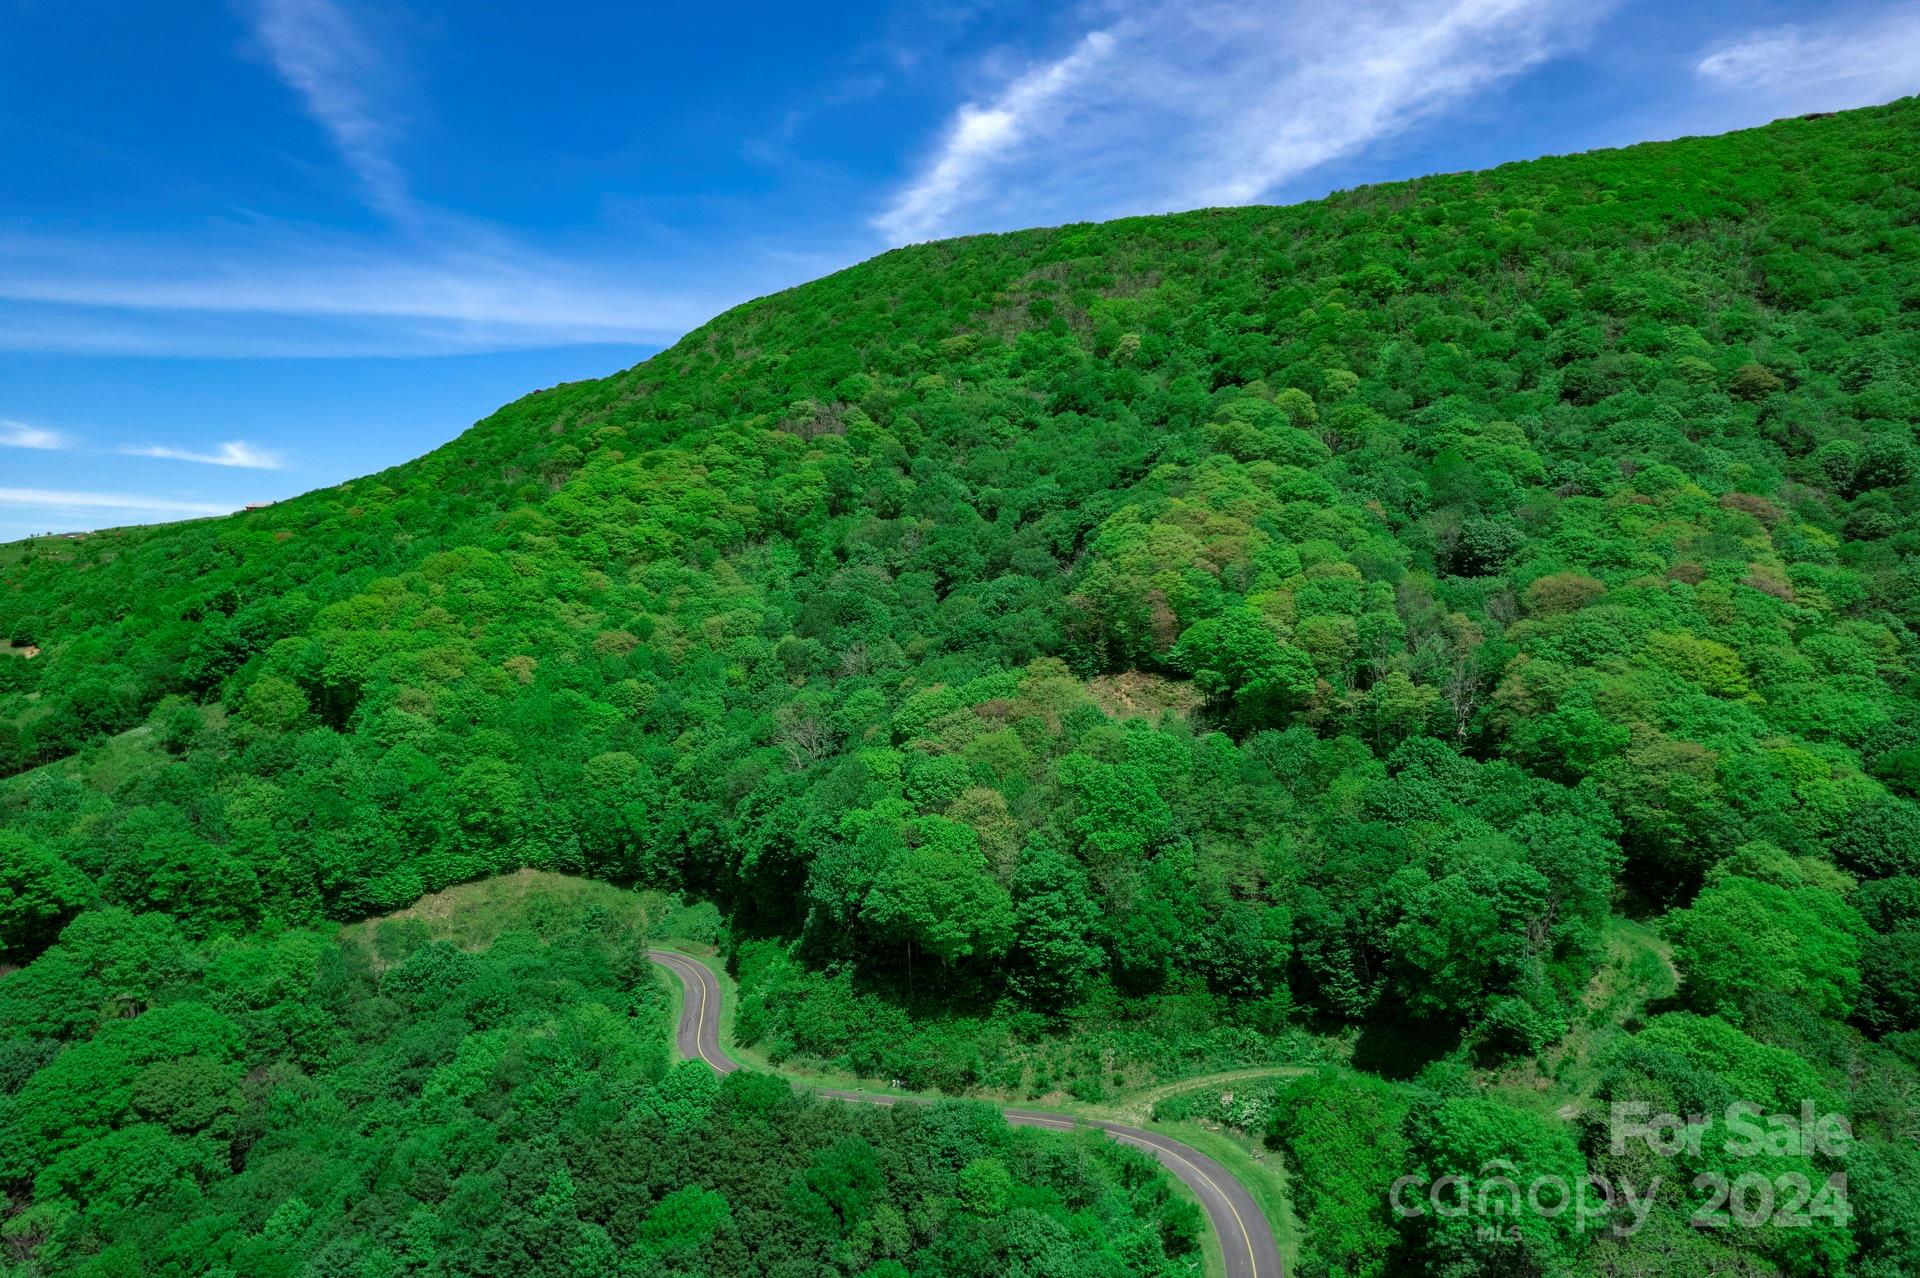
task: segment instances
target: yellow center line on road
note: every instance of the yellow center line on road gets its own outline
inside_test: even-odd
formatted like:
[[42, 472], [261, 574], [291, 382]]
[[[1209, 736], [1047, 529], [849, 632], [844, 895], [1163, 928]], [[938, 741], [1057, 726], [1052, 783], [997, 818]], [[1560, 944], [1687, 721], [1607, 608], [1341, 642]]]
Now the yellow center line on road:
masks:
[[1188, 1168], [1217, 1194], [1228, 1210], [1240, 1232], [1248, 1255], [1250, 1268], [1255, 1274], [1259, 1272], [1258, 1260], [1247, 1228], [1231, 1199], [1208, 1174], [1192, 1162], [1173, 1150], [1118, 1131], [1110, 1131], [1116, 1139], [1172, 1158]]
[[708, 1056], [704, 1042], [709, 1002], [707, 984], [690, 961], [682, 961], [675, 958], [664, 958], [665, 965], [674, 970], [680, 975], [684, 987], [698, 987], [699, 999], [694, 1040], [696, 1052], [702, 1061], [720, 1073], [729, 1072], [727, 1065]]

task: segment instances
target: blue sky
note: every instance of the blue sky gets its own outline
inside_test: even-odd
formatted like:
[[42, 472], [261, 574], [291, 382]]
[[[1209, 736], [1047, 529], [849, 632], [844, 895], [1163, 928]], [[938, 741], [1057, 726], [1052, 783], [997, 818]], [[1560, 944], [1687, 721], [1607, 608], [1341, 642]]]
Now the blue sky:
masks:
[[1050, 6], [977, 0], [704, 5], [453, 0], [246, 0], [164, 5], [128, 0], [0, 0], [0, 537], [210, 514], [324, 485], [418, 456], [524, 390], [626, 367], [726, 307], [921, 238], [1221, 204], [1291, 202], [1362, 183], [1756, 124], [1784, 115], [1885, 101], [1920, 89], [1920, 2], [1385, 0], [1380, 3], [1112, 0]]

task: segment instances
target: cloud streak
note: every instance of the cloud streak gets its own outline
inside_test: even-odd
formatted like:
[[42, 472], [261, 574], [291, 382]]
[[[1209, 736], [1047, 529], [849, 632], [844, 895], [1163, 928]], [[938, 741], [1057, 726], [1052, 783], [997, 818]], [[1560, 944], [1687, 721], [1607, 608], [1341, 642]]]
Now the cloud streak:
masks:
[[1757, 31], [1707, 50], [1695, 65], [1696, 74], [1709, 85], [1723, 91], [1763, 98], [1775, 116], [1814, 110], [1839, 110], [1880, 103], [1920, 90], [1920, 5], [1905, 5], [1872, 20], [1837, 22], [1824, 26], [1783, 26]]
[[8, 277], [0, 264], [0, 349], [184, 357], [330, 357], [442, 355], [596, 343], [647, 345], [667, 343], [721, 310], [766, 289], [749, 284], [646, 290], [592, 283], [570, 288], [569, 277], [534, 281], [524, 293], [514, 291], [515, 271], [439, 277], [403, 254], [354, 258], [333, 278], [299, 263], [263, 260], [254, 271], [231, 270], [229, 291], [193, 275], [188, 262], [136, 251], [119, 260], [125, 269], [113, 271], [107, 252], [65, 279], [39, 274]]
[[[122, 239], [13, 235], [0, 242], [0, 297], [21, 301], [120, 309], [296, 315], [552, 327], [579, 333], [600, 332], [611, 338], [632, 338], [671, 297], [608, 284], [577, 264], [525, 251], [480, 245], [453, 245], [429, 249], [374, 247], [357, 241], [285, 227], [235, 228], [215, 252], [196, 242], [170, 242], [156, 235]], [[685, 312], [670, 315], [668, 323], [684, 321]]]
[[53, 451], [65, 450], [71, 446], [70, 441], [59, 432], [12, 420], [0, 419], [0, 447]]
[[132, 514], [184, 515], [195, 516], [231, 514], [235, 508], [230, 505], [108, 492], [62, 490], [31, 488], [0, 488], [0, 505], [32, 506], [57, 511], [114, 510]]
[[1080, 38], [1063, 57], [1032, 67], [959, 108], [931, 156], [873, 220], [891, 242], [1034, 223], [1250, 202], [1270, 195], [1292, 179], [1398, 132], [1578, 46], [1609, 6], [1557, 0], [1393, 0], [1365, 5], [1282, 4], [1247, 5], [1219, 0], [1130, 0], [1102, 11], [1118, 15]]
[[255, 34], [280, 77], [299, 94], [310, 116], [325, 130], [347, 164], [361, 182], [372, 207], [401, 221], [411, 221], [417, 213], [404, 173], [391, 154], [397, 138], [390, 110], [371, 87], [384, 78], [384, 66], [373, 44], [332, 0], [258, 0], [252, 10]]
[[157, 235], [76, 237], [24, 232], [0, 235], [0, 348], [170, 355], [244, 355], [433, 354], [598, 342], [637, 344], [666, 341], [759, 290], [745, 280], [729, 285], [723, 272], [681, 288], [623, 284], [620, 271], [555, 257], [475, 234], [436, 243], [370, 241], [281, 223], [232, 224], [184, 239]]
[[1115, 48], [1114, 34], [1102, 30], [1087, 33], [1067, 56], [1024, 73], [988, 104], [967, 103], [960, 108], [935, 159], [911, 185], [902, 190], [874, 224], [895, 243], [925, 238], [938, 229], [981, 177], [1034, 133], [1048, 114], [1058, 110], [1061, 98], [1081, 87]]
[[280, 470], [284, 464], [278, 454], [258, 448], [243, 441], [229, 441], [220, 444], [214, 452], [202, 452], [160, 445], [126, 446], [120, 450], [124, 455], [166, 459], [216, 466], [265, 470]]

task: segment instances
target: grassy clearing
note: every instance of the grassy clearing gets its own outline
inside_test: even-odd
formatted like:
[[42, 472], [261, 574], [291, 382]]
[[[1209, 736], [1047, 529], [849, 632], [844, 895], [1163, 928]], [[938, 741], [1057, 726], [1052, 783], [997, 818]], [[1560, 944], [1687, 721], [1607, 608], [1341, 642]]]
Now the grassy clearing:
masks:
[[343, 927], [343, 936], [365, 940], [377, 956], [408, 948], [421, 940], [450, 942], [467, 950], [483, 950], [508, 931], [527, 931], [546, 939], [594, 911], [618, 928], [642, 937], [670, 913], [675, 902], [661, 893], [635, 891], [609, 884], [540, 870], [522, 869], [513, 873], [456, 885], [424, 897], [406, 909]]
[[71, 771], [91, 786], [106, 792], [113, 792], [132, 778], [154, 768], [162, 761], [165, 752], [149, 727], [141, 725], [110, 738], [77, 756], [70, 756]]
[[43, 775], [65, 776], [105, 793], [112, 793], [132, 778], [160, 766], [166, 759], [165, 753], [151, 729], [143, 724], [101, 740], [75, 753], [19, 774], [21, 778]]
[[[4, 779], [6, 784], [19, 784], [23, 779], [41, 775], [67, 776], [103, 793], [112, 793], [133, 778], [156, 770], [172, 760], [149, 725], [142, 724], [88, 745], [77, 752]], [[227, 722], [227, 709], [218, 702], [199, 707], [203, 722], [210, 731], [219, 731]], [[38, 694], [29, 694], [29, 701], [36, 699]]]
[[1667, 940], [1646, 924], [1615, 915], [1602, 927], [1603, 958], [1581, 1000], [1582, 1014], [1561, 1040], [1538, 1057], [1480, 1075], [1482, 1083], [1510, 1104], [1573, 1118], [1594, 1095], [1600, 1080], [1600, 1064], [1614, 1044], [1632, 1033], [1650, 1006], [1675, 994], [1679, 981]]
[[1131, 1121], [1146, 1121], [1152, 1118], [1153, 1107], [1159, 1102], [1180, 1094], [1220, 1087], [1231, 1087], [1237, 1084], [1261, 1082], [1299, 1076], [1313, 1072], [1309, 1066], [1280, 1066], [1276, 1067], [1253, 1067], [1191, 1077], [1129, 1092], [1117, 1105]]
[[1583, 1096], [1590, 1095], [1597, 1080], [1594, 1062], [1644, 1014], [1649, 1005], [1672, 996], [1678, 989], [1679, 979], [1669, 941], [1644, 924], [1620, 917], [1610, 918], [1602, 932], [1606, 954], [1583, 999], [1586, 1016], [1545, 1059], [1563, 1088]]

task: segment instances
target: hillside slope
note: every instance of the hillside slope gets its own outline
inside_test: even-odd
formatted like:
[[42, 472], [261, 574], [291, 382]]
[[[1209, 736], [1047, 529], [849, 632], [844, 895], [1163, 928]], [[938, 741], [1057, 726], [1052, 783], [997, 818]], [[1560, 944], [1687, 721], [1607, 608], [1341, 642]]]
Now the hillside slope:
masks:
[[[1605, 1068], [1599, 1099], [1839, 1105], [1874, 1142], [1855, 1184], [1867, 1198], [1908, 1176], [1920, 986], [1920, 101], [1818, 119], [1364, 189], [1297, 207], [1220, 210], [923, 244], [731, 311], [634, 370], [527, 396], [420, 461], [244, 516], [26, 547], [0, 559], [0, 623], [43, 654], [0, 663], [1, 791], [8, 959], [39, 955], [79, 911], [160, 911], [192, 942], [392, 910], [456, 881], [525, 864], [698, 893], [727, 908], [762, 1033], [788, 1050], [948, 1087], [1036, 1085], [1010, 1053], [923, 1036], [908, 1008], [970, 1013], [1010, 1040], [1042, 1034], [1055, 1014], [1124, 1027], [1189, 1065], [1259, 1062], [1310, 1028], [1342, 1034], [1363, 1064], [1408, 1058], [1420, 1093], [1388, 1102], [1346, 1073], [1314, 1081], [1316, 1103], [1379, 1124], [1381, 1147], [1429, 1168], [1481, 1165], [1492, 1149], [1561, 1172], [1607, 1165], [1605, 1134], [1492, 1100], [1466, 1072], [1541, 1053], [1581, 1018], [1612, 908], [1664, 915], [1683, 989]], [[1703, 1235], [1678, 1198], [1651, 1246], [1771, 1270], [1902, 1272], [1914, 1233], [1878, 1223]], [[1382, 1186], [1307, 1206], [1312, 1263], [1362, 1272], [1392, 1250], [1453, 1273], [1475, 1245], [1456, 1220], [1382, 1223]], [[1614, 1265], [1633, 1240], [1574, 1238], [1562, 1222], [1506, 1241], [1530, 1265]], [[139, 766], [41, 768], [128, 730]], [[1325, 1131], [1275, 1131], [1304, 1167]], [[1761, 1086], [1735, 1064], [1764, 1054], [1779, 1065]]]

